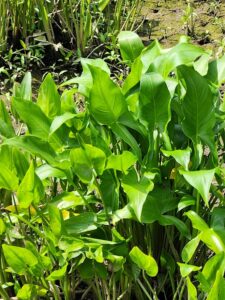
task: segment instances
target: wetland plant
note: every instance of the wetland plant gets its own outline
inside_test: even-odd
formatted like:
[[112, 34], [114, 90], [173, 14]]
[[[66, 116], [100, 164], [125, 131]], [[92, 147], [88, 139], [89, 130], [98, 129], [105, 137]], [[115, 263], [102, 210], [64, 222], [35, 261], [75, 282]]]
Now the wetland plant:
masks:
[[[82, 59], [83, 74], [57, 87], [49, 73], [39, 88], [37, 99], [32, 99], [31, 74], [27, 73], [21, 84], [15, 84], [8, 109], [3, 101], [0, 102], [0, 188], [1, 195], [0, 224], [0, 293], [3, 299], [7, 300], [16, 295], [18, 299], [28, 300], [35, 299], [122, 299], [195, 299], [220, 300], [225, 298], [225, 221], [224, 193], [225, 179], [224, 159], [225, 127], [225, 105], [218, 89], [225, 80], [225, 57], [214, 60], [210, 60], [210, 54], [197, 46], [189, 44], [184, 37], [174, 48], [164, 49], [156, 40], [145, 48], [137, 35], [131, 32], [123, 32], [118, 36], [122, 59], [131, 69], [121, 86], [112, 80], [109, 67], [102, 59]], [[76, 102], [76, 95], [82, 96], [82, 105]]]

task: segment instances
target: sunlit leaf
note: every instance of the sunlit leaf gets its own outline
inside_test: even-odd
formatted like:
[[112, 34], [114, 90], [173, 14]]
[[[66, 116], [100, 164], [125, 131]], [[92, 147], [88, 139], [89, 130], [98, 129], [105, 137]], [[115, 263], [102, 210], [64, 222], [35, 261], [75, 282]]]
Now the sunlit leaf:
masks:
[[2, 246], [5, 258], [8, 264], [16, 273], [21, 274], [25, 274], [29, 272], [29, 268], [37, 264], [39, 262], [38, 261], [35, 255], [30, 251], [25, 248], [14, 246], [3, 244], [3, 246]]
[[52, 118], [60, 114], [61, 109], [60, 98], [59, 93], [58, 95], [57, 87], [52, 78], [51, 74], [49, 72], [45, 78], [40, 87], [38, 95], [37, 103], [47, 117]]
[[170, 150], [172, 151], [166, 150], [161, 150], [163, 154], [167, 157], [172, 156], [176, 161], [178, 163], [182, 166], [183, 166], [185, 170], [188, 170], [188, 166], [190, 161], [191, 149], [189, 148], [182, 150]]
[[17, 193], [17, 195], [19, 202], [21, 208], [28, 208], [32, 202], [33, 203], [37, 205], [43, 198], [45, 193], [44, 188], [40, 179], [36, 174], [35, 171], [34, 167], [34, 163], [32, 162], [25, 176], [19, 186]]
[[188, 292], [188, 300], [197, 300], [197, 292], [196, 288], [192, 282], [191, 281], [189, 277], [187, 277], [186, 280]]
[[155, 260], [151, 255], [147, 255], [142, 252], [136, 245], [135, 247], [133, 247], [129, 254], [130, 257], [133, 262], [141, 269], [145, 271], [151, 277], [152, 277], [156, 276], [158, 272], [158, 268], [157, 264]]
[[106, 169], [113, 169], [121, 171], [126, 174], [127, 174], [127, 170], [137, 161], [137, 157], [136, 159], [135, 155], [128, 151], [124, 151], [122, 154], [118, 155], [114, 155], [114, 154], [108, 157], [107, 162]]
[[98, 122], [102, 124], [109, 125], [114, 123], [118, 120], [120, 116], [124, 114], [127, 110], [125, 99], [122, 93], [120, 88], [112, 81], [107, 73], [99, 68], [90, 65], [89, 68], [90, 68], [93, 80], [93, 86], [90, 92], [89, 100], [90, 110], [94, 117]]
[[182, 277], [186, 277], [191, 273], [197, 271], [198, 271], [202, 268], [194, 265], [185, 264], [181, 263], [178, 263]]
[[61, 268], [52, 272], [46, 279], [50, 281], [53, 281], [61, 279], [64, 277], [67, 269], [67, 264], [65, 265]]
[[138, 57], [143, 49], [144, 47], [143, 43], [142, 43], [141, 39], [136, 33], [128, 31], [121, 31], [118, 36], [119, 46], [120, 46], [120, 50], [123, 60], [134, 61], [134, 59]]
[[194, 238], [187, 243], [183, 249], [181, 254], [182, 258], [182, 260], [186, 263], [188, 263], [191, 259], [195, 252], [199, 244], [200, 240], [199, 236], [198, 236]]
[[180, 174], [184, 176], [188, 183], [196, 189], [202, 197], [206, 205], [208, 205], [209, 192], [212, 181], [214, 176], [215, 170], [216, 169], [213, 169], [209, 170], [189, 171], [179, 170]]

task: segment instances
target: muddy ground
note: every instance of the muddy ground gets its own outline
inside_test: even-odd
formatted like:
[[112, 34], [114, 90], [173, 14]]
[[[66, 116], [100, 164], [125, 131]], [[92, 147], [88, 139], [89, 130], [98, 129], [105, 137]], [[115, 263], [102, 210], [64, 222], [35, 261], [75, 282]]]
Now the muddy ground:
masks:
[[147, 44], [150, 40], [159, 39], [161, 43], [167, 47], [174, 45], [179, 39], [181, 35], [188, 34], [193, 42], [199, 44], [208, 49], [212, 49], [214, 53], [221, 52], [225, 49], [225, 1], [212, 0], [190, 1], [192, 11], [188, 10], [188, 5], [186, 0], [145, 0], [142, 9], [141, 14], [144, 21], [143, 26], [138, 29], [139, 33]]

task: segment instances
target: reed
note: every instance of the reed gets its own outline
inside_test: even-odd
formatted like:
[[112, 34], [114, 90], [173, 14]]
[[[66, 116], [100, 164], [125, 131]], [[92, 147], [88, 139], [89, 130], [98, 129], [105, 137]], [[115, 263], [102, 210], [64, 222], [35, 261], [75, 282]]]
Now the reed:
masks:
[[99, 1], [81, 0], [2, 0], [0, 3], [0, 51], [3, 51], [12, 46], [19, 45], [18, 41], [21, 39], [25, 41], [30, 36], [32, 36], [38, 32], [44, 31], [48, 42], [52, 45], [59, 43], [68, 48], [77, 50], [79, 54], [83, 56], [92, 50], [94, 46], [98, 45], [102, 34], [106, 36], [108, 40], [113, 39], [117, 36], [121, 29], [126, 30], [134, 30], [137, 19], [136, 17], [141, 7], [141, 0], [123, 0], [115, 1], [103, 0]]

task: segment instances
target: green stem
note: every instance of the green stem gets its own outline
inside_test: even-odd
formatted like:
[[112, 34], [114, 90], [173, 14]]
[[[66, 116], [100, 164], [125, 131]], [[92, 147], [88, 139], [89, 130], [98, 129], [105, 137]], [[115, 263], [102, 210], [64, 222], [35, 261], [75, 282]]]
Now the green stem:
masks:
[[157, 295], [155, 291], [152, 287], [150, 283], [146, 277], [145, 274], [144, 270], [143, 273], [143, 277], [145, 281], [153, 295], [153, 299], [155, 300], [159, 300], [158, 299]]
[[98, 278], [96, 277], [95, 279], [96, 289], [98, 300], [103, 300], [101, 293], [101, 291], [99, 285]]
[[169, 244], [170, 247], [176, 261], [179, 262], [180, 260], [179, 255], [175, 247], [174, 246], [172, 239], [169, 232], [168, 228], [166, 227], [165, 229]]
[[175, 293], [173, 297], [173, 300], [176, 300], [178, 293], [181, 287], [183, 282], [183, 278], [181, 278], [178, 285]]
[[147, 291], [142, 283], [138, 278], [137, 281], [139, 285], [149, 300], [153, 300]]
[[104, 196], [101, 190], [101, 188], [96, 178], [96, 176], [94, 180], [95, 186], [96, 186], [100, 196], [103, 203], [106, 215], [107, 221], [108, 219], [108, 221], [110, 227], [110, 219], [108, 209], [106, 204], [104, 200]]
[[197, 196], [196, 205], [196, 213], [199, 214], [200, 200], [200, 196], [199, 192], [197, 192]]
[[2, 289], [2, 282], [0, 285], [0, 294], [3, 298], [5, 300], [10, 300], [10, 298], [4, 289], [3, 287]]
[[186, 286], [186, 282], [184, 281], [179, 295], [179, 300], [182, 300], [183, 298], [183, 294]]

